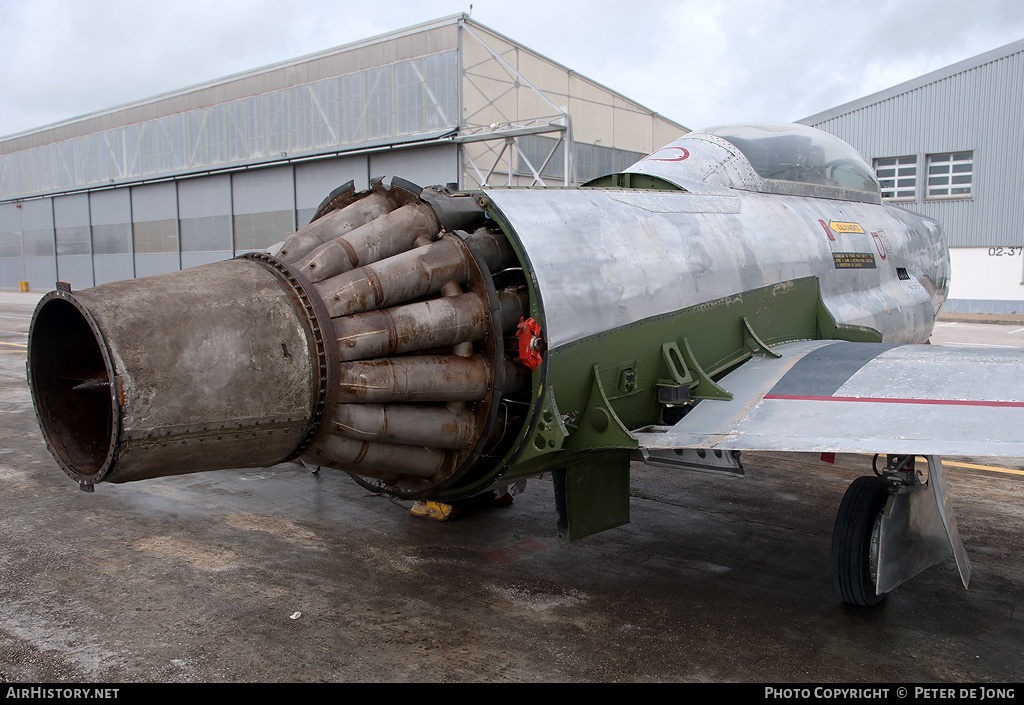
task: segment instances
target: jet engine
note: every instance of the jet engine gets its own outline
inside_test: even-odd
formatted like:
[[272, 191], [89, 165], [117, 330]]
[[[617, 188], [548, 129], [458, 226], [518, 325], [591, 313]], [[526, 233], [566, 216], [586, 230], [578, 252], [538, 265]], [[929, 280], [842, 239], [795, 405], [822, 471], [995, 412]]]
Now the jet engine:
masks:
[[467, 477], [486, 458], [502, 454], [512, 426], [521, 423], [530, 372], [505, 345], [530, 308], [524, 274], [509, 242], [486, 216], [476, 196], [427, 191], [395, 178], [386, 188], [380, 181], [360, 193], [349, 183], [328, 196], [310, 223], [272, 250], [168, 274], [111, 283], [74, 293], [65, 285], [41, 299], [30, 333], [29, 381], [47, 446], [63, 469], [86, 490], [99, 481], [118, 482], [222, 468], [267, 466], [290, 459], [339, 468], [406, 498], [431, 495]]

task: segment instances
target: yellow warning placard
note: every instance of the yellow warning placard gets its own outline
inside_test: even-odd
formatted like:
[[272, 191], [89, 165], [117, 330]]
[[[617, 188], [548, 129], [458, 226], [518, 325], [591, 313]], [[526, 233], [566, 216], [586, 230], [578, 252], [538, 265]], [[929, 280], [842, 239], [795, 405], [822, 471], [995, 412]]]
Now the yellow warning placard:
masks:
[[835, 233], [858, 233], [863, 234], [866, 232], [859, 223], [853, 222], [830, 221], [829, 226]]

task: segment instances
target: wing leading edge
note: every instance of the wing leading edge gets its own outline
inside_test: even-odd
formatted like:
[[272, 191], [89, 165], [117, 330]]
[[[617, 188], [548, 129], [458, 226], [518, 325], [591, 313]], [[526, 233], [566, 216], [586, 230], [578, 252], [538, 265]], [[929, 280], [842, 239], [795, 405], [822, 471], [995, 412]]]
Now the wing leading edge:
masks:
[[782, 357], [754, 357], [718, 382], [734, 396], [731, 401], [704, 400], [674, 426], [645, 429], [634, 433], [641, 447], [653, 450], [692, 448], [734, 450], [1024, 457], [1024, 351], [1020, 349], [816, 341], [793, 342], [772, 349]]

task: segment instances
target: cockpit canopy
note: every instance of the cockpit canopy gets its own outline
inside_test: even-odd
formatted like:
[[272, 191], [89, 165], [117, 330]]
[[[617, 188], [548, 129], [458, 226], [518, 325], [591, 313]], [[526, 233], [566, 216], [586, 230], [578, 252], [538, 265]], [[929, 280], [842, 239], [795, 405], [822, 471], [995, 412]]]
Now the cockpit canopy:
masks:
[[855, 149], [835, 136], [804, 125], [781, 123], [750, 123], [714, 127], [690, 133], [650, 155], [628, 169], [625, 173], [641, 173], [659, 177], [689, 191], [708, 192], [722, 186], [742, 190], [880, 203], [880, 186], [871, 168]]
[[723, 138], [738, 148], [761, 178], [878, 192], [879, 188], [875, 175], [858, 153], [849, 145], [838, 138], [819, 130], [802, 125], [779, 123], [731, 125], [709, 128], [702, 132]]

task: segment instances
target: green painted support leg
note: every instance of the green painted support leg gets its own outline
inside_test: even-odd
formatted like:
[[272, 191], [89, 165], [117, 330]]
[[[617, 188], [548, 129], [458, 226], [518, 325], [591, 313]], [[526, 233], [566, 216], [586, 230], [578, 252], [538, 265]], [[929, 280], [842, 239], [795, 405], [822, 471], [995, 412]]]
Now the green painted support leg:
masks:
[[630, 453], [627, 449], [587, 454], [582, 461], [552, 472], [558, 517], [558, 528], [559, 536], [574, 540], [629, 523], [629, 473]]

